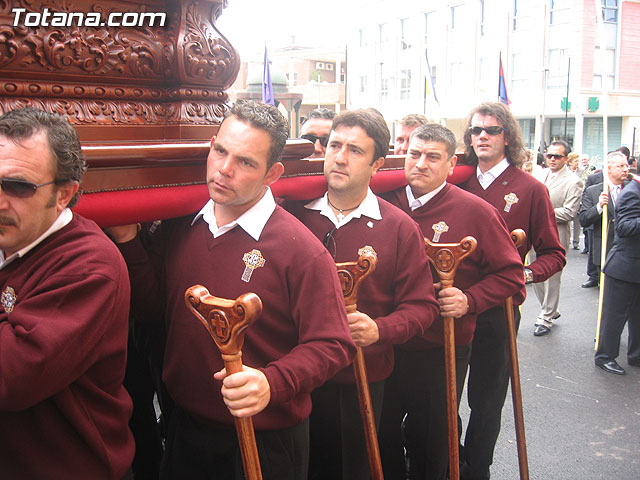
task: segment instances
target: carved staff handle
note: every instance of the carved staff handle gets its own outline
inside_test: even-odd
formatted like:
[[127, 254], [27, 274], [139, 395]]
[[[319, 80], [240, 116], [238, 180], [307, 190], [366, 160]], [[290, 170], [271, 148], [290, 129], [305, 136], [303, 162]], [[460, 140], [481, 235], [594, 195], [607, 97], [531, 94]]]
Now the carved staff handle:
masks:
[[[459, 480], [458, 423], [455, 348], [454, 323], [453, 317], [444, 317], [444, 326], [445, 368], [446, 374], [448, 426], [449, 462], [450, 480]], [[433, 243], [428, 239], [424, 239], [428, 257], [440, 277], [441, 288], [453, 287], [455, 274], [458, 266], [461, 261], [475, 250], [477, 243], [475, 237], [467, 236], [459, 243], [455, 244]]]
[[[511, 368], [511, 383], [512, 399], [514, 411], [514, 419], [516, 430], [516, 436], [520, 478], [522, 480], [529, 480], [528, 462], [523, 411], [523, 407], [517, 348], [515, 323], [512, 297], [508, 297], [505, 301], [504, 307]], [[516, 229], [511, 232], [511, 236], [516, 248], [525, 243], [526, 239], [526, 233], [520, 229]]]
[[[216, 344], [221, 354], [228, 375], [242, 371], [242, 347], [246, 329], [262, 314], [262, 303], [259, 297], [253, 293], [245, 293], [235, 300], [231, 300], [212, 296], [206, 288], [200, 285], [194, 285], [185, 291], [185, 301], [189, 309], [203, 324]], [[261, 480], [262, 476], [253, 425], [251, 417], [234, 417], [242, 458], [245, 475], [248, 480]]]
[[[359, 404], [363, 421], [365, 437], [371, 476], [372, 480], [383, 480], [383, 474], [373, 410], [368, 383], [364, 355], [361, 347], [357, 347], [357, 352], [353, 364], [358, 394]], [[358, 251], [359, 257], [356, 262], [337, 263], [338, 274], [342, 287], [347, 313], [354, 313], [357, 309], [357, 295], [360, 284], [375, 268], [377, 264], [377, 254], [371, 246], [365, 246]]]

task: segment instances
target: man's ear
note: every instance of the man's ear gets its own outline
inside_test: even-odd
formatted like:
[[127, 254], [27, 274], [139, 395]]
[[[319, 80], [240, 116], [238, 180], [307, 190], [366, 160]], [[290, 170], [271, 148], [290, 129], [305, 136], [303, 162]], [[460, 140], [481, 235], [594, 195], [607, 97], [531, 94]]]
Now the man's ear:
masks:
[[66, 208], [73, 197], [79, 189], [79, 183], [76, 181], [69, 181], [57, 187], [56, 196], [56, 208], [59, 214], [64, 208]]
[[276, 162], [271, 166], [266, 175], [264, 181], [263, 180], [264, 185], [270, 185], [276, 181], [284, 172], [284, 165], [280, 162]]
[[383, 166], [385, 161], [385, 157], [380, 157], [372, 163], [373, 170], [372, 171], [372, 177], [376, 174], [379, 169]]

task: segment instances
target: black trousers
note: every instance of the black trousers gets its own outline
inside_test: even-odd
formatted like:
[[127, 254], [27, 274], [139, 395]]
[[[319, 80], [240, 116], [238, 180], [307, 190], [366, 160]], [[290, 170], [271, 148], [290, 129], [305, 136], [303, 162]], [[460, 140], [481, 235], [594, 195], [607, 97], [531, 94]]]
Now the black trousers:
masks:
[[[448, 473], [448, 436], [446, 378], [444, 347], [417, 351], [407, 351], [396, 348], [394, 372], [385, 382], [385, 395], [379, 432], [379, 440], [385, 479], [406, 479], [405, 446], [409, 460], [410, 479], [431, 480], [446, 480]], [[459, 406], [471, 351], [471, 345], [456, 347], [456, 370], [457, 402]], [[404, 419], [404, 438], [401, 428]]]
[[587, 266], [587, 274], [589, 278], [594, 281], [599, 282], [600, 272], [599, 267], [594, 264], [593, 259], [593, 229], [585, 230], [585, 241], [588, 237], [588, 243]]
[[602, 311], [598, 348], [595, 355], [595, 364], [601, 364], [617, 358], [619, 354], [620, 339], [624, 326], [628, 321], [628, 339], [627, 358], [628, 362], [636, 365], [640, 364], [640, 283], [632, 283], [616, 279], [605, 274]]
[[[212, 480], [240, 480], [244, 478], [241, 455], [235, 429], [218, 429], [201, 423], [176, 405], [171, 416], [164, 457], [162, 461], [160, 479], [165, 480]], [[263, 431], [255, 430], [255, 435], [263, 478], [273, 480], [306, 480], [308, 471], [308, 419], [295, 426], [281, 430]]]
[[[463, 464], [460, 476], [465, 480], [489, 479], [494, 450], [500, 430], [502, 409], [505, 401], [510, 375], [510, 366], [504, 309], [500, 307], [495, 307], [478, 316], [475, 330], [469, 367], [468, 392], [468, 401], [471, 411], [465, 437], [463, 452]], [[520, 313], [518, 308], [514, 306], [514, 315], [517, 331], [520, 321]]]
[[[328, 382], [312, 392], [313, 409], [310, 418], [310, 434], [311, 442], [309, 478], [320, 480], [369, 480], [370, 474], [366, 444], [356, 385]], [[384, 390], [384, 381], [369, 384], [375, 422], [378, 427], [381, 412]]]

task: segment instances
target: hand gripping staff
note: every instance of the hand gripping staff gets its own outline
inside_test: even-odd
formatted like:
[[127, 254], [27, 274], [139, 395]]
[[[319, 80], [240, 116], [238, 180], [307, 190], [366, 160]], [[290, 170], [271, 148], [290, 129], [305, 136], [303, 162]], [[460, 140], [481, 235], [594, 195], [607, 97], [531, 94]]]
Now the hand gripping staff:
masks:
[[[454, 480], [459, 479], [458, 413], [457, 400], [454, 321], [454, 317], [444, 317], [444, 339], [447, 397], [449, 460], [449, 479]], [[424, 239], [428, 257], [439, 275], [442, 290], [453, 286], [455, 274], [460, 262], [474, 251], [477, 245], [477, 240], [470, 235], [462, 239], [460, 243], [455, 244], [433, 243], [427, 238]]]
[[[204, 324], [220, 351], [228, 375], [242, 371], [242, 348], [245, 331], [262, 313], [262, 303], [259, 297], [253, 293], [246, 293], [233, 300], [212, 296], [206, 288], [200, 285], [194, 285], [185, 291], [185, 302], [193, 314]], [[253, 425], [251, 417], [234, 417], [242, 458], [245, 475], [248, 480], [261, 480], [262, 476]]]
[[[372, 480], [383, 480], [383, 474], [371, 399], [368, 385], [365, 360], [362, 348], [357, 346], [357, 352], [353, 362], [354, 374], [356, 381], [359, 402], [363, 423], [371, 476]], [[371, 246], [365, 246], [358, 251], [359, 259], [355, 262], [336, 263], [338, 276], [341, 283], [347, 314], [357, 311], [357, 299], [358, 289], [361, 283], [375, 268], [377, 264], [377, 254]]]
[[[516, 331], [513, 310], [513, 301], [512, 297], [508, 297], [504, 303], [506, 327], [510, 358], [511, 372], [511, 386], [515, 425], [520, 477], [521, 480], [529, 480], [529, 475], [524, 422], [522, 398], [516, 338]], [[526, 237], [526, 233], [520, 229], [515, 229], [510, 233], [516, 248], [525, 243]]]

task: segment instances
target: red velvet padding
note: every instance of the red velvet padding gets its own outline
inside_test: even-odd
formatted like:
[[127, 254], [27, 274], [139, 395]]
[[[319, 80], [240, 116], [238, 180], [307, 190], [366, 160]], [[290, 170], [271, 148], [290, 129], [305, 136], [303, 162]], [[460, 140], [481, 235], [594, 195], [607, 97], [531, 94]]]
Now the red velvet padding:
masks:
[[[173, 218], [197, 212], [207, 201], [209, 197], [207, 188], [205, 184], [188, 186], [153, 188], [144, 188], [132, 190], [83, 194], [74, 211], [97, 222], [101, 227], [105, 227]], [[322, 196], [326, 190], [327, 185], [323, 175], [311, 175], [278, 179], [272, 186], [274, 196], [297, 200], [308, 200]], [[376, 173], [371, 183], [372, 190], [376, 193], [386, 192], [406, 185], [404, 170], [387, 170]], [[447, 179], [451, 183], [463, 183], [473, 172], [475, 167], [465, 165], [455, 166], [453, 174]]]

